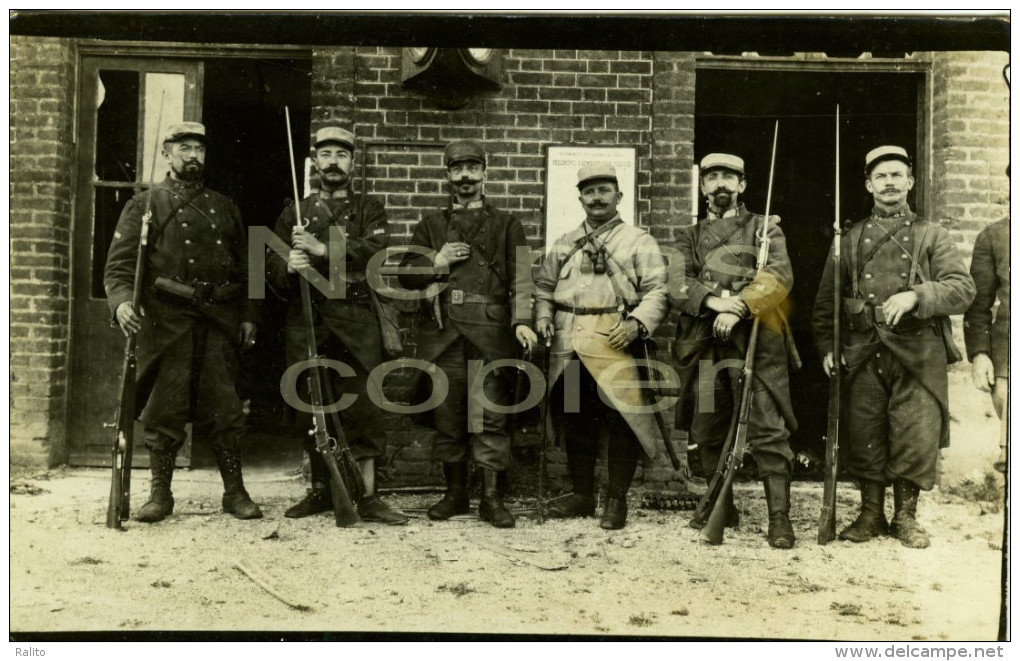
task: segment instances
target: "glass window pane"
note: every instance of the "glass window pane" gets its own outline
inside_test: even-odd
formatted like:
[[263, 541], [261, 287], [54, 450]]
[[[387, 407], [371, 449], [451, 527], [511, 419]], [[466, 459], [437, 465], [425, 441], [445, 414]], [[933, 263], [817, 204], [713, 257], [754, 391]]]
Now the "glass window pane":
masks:
[[140, 76], [137, 71], [101, 70], [98, 74], [97, 97], [97, 136], [95, 164], [95, 176], [102, 181], [136, 182], [139, 98]]
[[[145, 73], [143, 154], [139, 169], [142, 177], [138, 180], [148, 182], [153, 164], [153, 157], [161, 151], [161, 144], [156, 144], [168, 127], [184, 121], [185, 75], [170, 73]], [[156, 162], [156, 180], [162, 180], [165, 169], [164, 163]], [[163, 105], [161, 120], [160, 115], [161, 100]]]

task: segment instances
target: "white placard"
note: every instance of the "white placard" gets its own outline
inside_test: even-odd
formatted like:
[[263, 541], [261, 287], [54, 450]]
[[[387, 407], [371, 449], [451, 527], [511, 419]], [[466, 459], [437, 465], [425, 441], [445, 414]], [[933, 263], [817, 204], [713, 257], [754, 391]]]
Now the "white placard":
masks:
[[610, 162], [616, 170], [620, 189], [624, 194], [618, 209], [621, 217], [626, 223], [635, 224], [637, 203], [636, 173], [636, 147], [618, 147], [549, 145], [546, 151], [545, 245], [549, 245], [558, 237], [578, 227], [586, 216], [578, 199], [577, 176], [579, 168], [599, 162]]

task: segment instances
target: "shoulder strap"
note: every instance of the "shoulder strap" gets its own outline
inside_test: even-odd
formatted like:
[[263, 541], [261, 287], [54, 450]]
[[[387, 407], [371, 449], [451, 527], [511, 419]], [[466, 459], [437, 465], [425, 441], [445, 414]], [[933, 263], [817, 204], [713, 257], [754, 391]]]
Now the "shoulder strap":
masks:
[[463, 226], [453, 218], [452, 212], [448, 209], [444, 209], [444, 215], [447, 221], [448, 225], [453, 225], [466, 243], [479, 252], [486, 261], [486, 265], [497, 277], [505, 288], [507, 284], [506, 276], [499, 269], [496, 264], [496, 259], [488, 252], [484, 246], [480, 245], [474, 241], [486, 221], [485, 220], [490, 214], [488, 207], [484, 207], [482, 213], [482, 217], [472, 233], [468, 234]]
[[852, 282], [852, 294], [856, 299], [861, 297], [859, 289], [859, 276], [860, 272], [857, 267], [858, 263], [859, 242], [863, 229], [863, 221], [852, 226], [848, 232], [848, 241], [850, 244], [850, 267]]

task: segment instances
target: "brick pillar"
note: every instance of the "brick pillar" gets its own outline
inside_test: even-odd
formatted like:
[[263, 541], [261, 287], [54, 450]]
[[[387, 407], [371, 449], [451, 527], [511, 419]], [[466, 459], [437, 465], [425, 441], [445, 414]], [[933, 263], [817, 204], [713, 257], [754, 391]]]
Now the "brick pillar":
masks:
[[675, 242], [677, 230], [691, 223], [691, 196], [690, 175], [694, 162], [694, 111], [695, 79], [694, 58], [691, 53], [675, 52], [655, 52], [654, 57], [652, 120], [652, 153], [650, 198], [651, 202], [651, 225], [657, 227], [656, 238], [663, 242]]
[[11, 259], [10, 316], [10, 461], [12, 465], [52, 466], [66, 461], [65, 421], [69, 324], [70, 235], [73, 163], [72, 127], [74, 84], [74, 50], [69, 40], [14, 36], [10, 43], [10, 193], [11, 197], [10, 242]]
[[969, 255], [976, 233], [988, 223], [999, 219], [1009, 214], [1009, 181], [1004, 173], [1009, 161], [1009, 92], [1001, 73], [1009, 58], [1008, 53], [986, 52], [935, 52], [933, 56], [933, 103], [932, 107], [934, 186], [934, 217], [952, 231], [958, 243]]

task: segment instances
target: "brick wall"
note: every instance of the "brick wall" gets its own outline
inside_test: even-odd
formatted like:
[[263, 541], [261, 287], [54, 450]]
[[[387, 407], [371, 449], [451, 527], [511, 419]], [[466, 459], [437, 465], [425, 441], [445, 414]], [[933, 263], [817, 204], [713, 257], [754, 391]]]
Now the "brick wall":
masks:
[[74, 81], [73, 49], [68, 40], [12, 37], [10, 41], [10, 243], [11, 256], [10, 287], [10, 415], [10, 457], [12, 463], [51, 466], [67, 460], [64, 442], [64, 416], [66, 401], [69, 294], [69, 243], [72, 194], [72, 124]]
[[933, 53], [933, 96], [932, 113], [934, 180], [934, 209], [942, 223], [949, 228], [968, 257], [976, 235], [986, 224], [1009, 214], [1009, 181], [1004, 171], [1009, 162], [1009, 91], [1002, 76], [1002, 69], [1009, 61], [1009, 53], [961, 52]]

